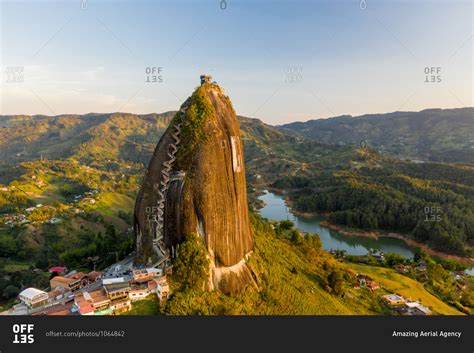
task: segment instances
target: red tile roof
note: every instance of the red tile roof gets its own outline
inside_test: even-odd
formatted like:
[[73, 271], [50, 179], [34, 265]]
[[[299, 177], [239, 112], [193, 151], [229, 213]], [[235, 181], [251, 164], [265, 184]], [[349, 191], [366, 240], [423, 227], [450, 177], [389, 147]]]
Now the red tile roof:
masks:
[[79, 311], [82, 315], [90, 313], [95, 311], [93, 310], [95, 310], [93, 306], [89, 304], [85, 304], [87, 305], [80, 306]]

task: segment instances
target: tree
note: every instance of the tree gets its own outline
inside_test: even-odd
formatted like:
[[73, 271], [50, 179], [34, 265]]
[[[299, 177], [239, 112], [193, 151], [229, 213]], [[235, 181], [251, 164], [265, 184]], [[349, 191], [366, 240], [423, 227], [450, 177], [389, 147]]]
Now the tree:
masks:
[[16, 254], [17, 250], [15, 239], [9, 236], [1, 236], [0, 239], [0, 256], [3, 257], [8, 257]]
[[419, 248], [418, 247], [416, 251], [415, 251], [413, 260], [416, 262], [419, 262], [421, 260], [426, 260], [428, 256], [428, 255], [423, 249]]
[[118, 247], [119, 241], [115, 228], [113, 225], [108, 225], [106, 229], [105, 236], [105, 247], [109, 252], [116, 251]]
[[51, 279], [57, 276], [59, 276], [59, 273], [55, 271], [53, 271], [50, 276], [49, 279]]
[[402, 256], [396, 253], [386, 253], [384, 256], [386, 262], [389, 267], [392, 267], [396, 265], [404, 263], [405, 258]]
[[295, 245], [299, 245], [303, 243], [304, 239], [300, 232], [297, 230], [293, 230], [291, 233], [291, 240]]
[[307, 244], [317, 250], [321, 250], [322, 248], [322, 242], [320, 238], [319, 234], [315, 233], [312, 235], [310, 233], [306, 233], [304, 237], [306, 245]]
[[463, 292], [462, 296], [460, 300], [461, 304], [465, 306], [474, 307], [474, 293], [470, 292]]
[[343, 286], [344, 280], [343, 275], [340, 270], [333, 269], [328, 276], [328, 284], [331, 289], [332, 292], [337, 295], [341, 295], [343, 292]]
[[202, 289], [207, 280], [208, 276], [209, 261], [206, 255], [206, 252], [201, 242], [201, 240], [196, 233], [192, 233], [185, 237], [187, 238], [180, 244], [179, 249], [178, 256], [175, 260], [173, 266], [173, 274], [176, 280], [186, 289]]
[[288, 220], [284, 220], [279, 223], [280, 228], [284, 230], [289, 230], [293, 228], [294, 224], [292, 221]]
[[19, 288], [13, 285], [9, 285], [4, 289], [3, 293], [3, 297], [7, 299], [14, 297], [16, 297], [19, 293], [20, 292]]

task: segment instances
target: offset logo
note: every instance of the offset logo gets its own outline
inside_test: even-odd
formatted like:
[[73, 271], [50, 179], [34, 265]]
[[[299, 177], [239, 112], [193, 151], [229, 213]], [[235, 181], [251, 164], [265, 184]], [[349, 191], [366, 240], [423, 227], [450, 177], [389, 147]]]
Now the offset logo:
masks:
[[146, 67], [145, 71], [146, 75], [146, 79], [145, 82], [150, 83], [159, 83], [163, 82], [163, 75], [162, 77], [163, 68], [161, 67]]
[[34, 336], [33, 332], [34, 328], [34, 324], [14, 324], [12, 330], [13, 328], [13, 332], [14, 336], [13, 339], [13, 343], [27, 344], [31, 344], [34, 343]]

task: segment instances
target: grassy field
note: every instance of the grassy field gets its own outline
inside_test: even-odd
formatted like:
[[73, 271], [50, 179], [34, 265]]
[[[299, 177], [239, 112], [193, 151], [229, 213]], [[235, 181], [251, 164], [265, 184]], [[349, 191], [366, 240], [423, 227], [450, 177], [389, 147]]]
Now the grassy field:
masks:
[[130, 210], [133, 210], [134, 204], [134, 199], [127, 195], [119, 193], [108, 192], [100, 195], [100, 201], [96, 204], [95, 211], [101, 214], [106, 222], [113, 225], [118, 229], [123, 231], [129, 227], [125, 221], [118, 216], [119, 211], [130, 212]]
[[367, 274], [380, 284], [381, 287], [390, 292], [397, 293], [413, 300], [419, 301], [424, 305], [429, 307], [437, 313], [445, 315], [463, 315], [461, 312], [450, 306], [431, 294], [424, 288], [422, 284], [412, 279], [402, 275], [391, 269], [380, 267], [355, 264], [347, 264], [348, 267], [359, 273]]
[[372, 295], [353, 290], [351, 285], [345, 281], [342, 295], [333, 295], [323, 288], [322, 279], [328, 273], [327, 268], [337, 268], [343, 272], [343, 265], [338, 262], [325, 252], [320, 252], [310, 257], [301, 247], [293, 245], [287, 240], [276, 238], [268, 223], [255, 222], [253, 227], [255, 246], [254, 251], [247, 264], [253, 271], [258, 281], [258, 287], [250, 285], [240, 295], [230, 296], [224, 295], [218, 291], [206, 292], [191, 290], [178, 292], [173, 288], [174, 294], [162, 309], [163, 313], [171, 315], [347, 315], [366, 315], [387, 314], [378, 298]]
[[106, 215], [112, 216], [116, 216], [119, 211], [125, 211], [127, 212], [133, 209], [134, 203], [134, 199], [124, 194], [108, 192], [100, 195], [100, 201], [97, 206], [97, 210]]
[[158, 315], [159, 313], [159, 303], [156, 295], [151, 294], [153, 295], [149, 295], [146, 299], [135, 302], [132, 305], [132, 309], [128, 312], [127, 312], [122, 315]]
[[21, 184], [18, 188], [25, 192], [35, 203], [50, 204], [55, 201], [58, 201], [66, 204], [68, 200], [66, 198], [63, 194], [63, 190], [67, 188], [71, 187], [71, 185], [77, 186], [79, 184], [71, 179], [59, 176], [47, 174], [42, 176], [47, 185], [40, 187], [36, 185], [36, 181], [32, 181], [29, 183], [25, 183]]
[[22, 262], [15, 262], [13, 263], [8, 263], [4, 265], [3, 270], [7, 272], [14, 272], [24, 270], [29, 270], [30, 266], [34, 266], [33, 265], [32, 263]]
[[67, 183], [65, 179], [56, 176], [50, 175], [45, 175], [44, 178], [48, 185], [42, 189], [36, 196], [35, 194], [34, 200], [39, 203], [50, 203], [56, 200], [62, 202], [66, 202], [65, 197], [61, 194], [61, 190]]

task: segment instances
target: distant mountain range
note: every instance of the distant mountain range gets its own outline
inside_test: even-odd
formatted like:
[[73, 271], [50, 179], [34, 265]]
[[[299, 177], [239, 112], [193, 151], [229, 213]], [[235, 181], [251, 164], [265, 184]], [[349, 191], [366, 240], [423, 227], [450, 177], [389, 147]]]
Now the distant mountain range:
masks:
[[[244, 140], [254, 153], [271, 153], [272, 148], [284, 152], [284, 146], [305, 140], [312, 140], [327, 150], [333, 149], [329, 145], [356, 147], [365, 146], [404, 159], [454, 163], [474, 163], [474, 107], [457, 109], [430, 109], [417, 112], [400, 112], [365, 115], [356, 117], [346, 116], [292, 123], [274, 127], [259, 120], [239, 116]], [[45, 116], [41, 115], [30, 116], [26, 115], [0, 116], [0, 163], [5, 164], [16, 164], [23, 161], [42, 158], [59, 159], [74, 156], [85, 162], [100, 159], [113, 159], [117, 158], [142, 163], [147, 163], [156, 143], [168, 125], [175, 112], [171, 111], [160, 114], [148, 114], [144, 115], [121, 113]]]
[[[26, 115], [0, 116], [0, 165], [15, 166], [22, 162], [46, 158], [51, 160], [73, 158], [83, 163], [92, 163], [110, 160], [122, 160], [130, 162], [147, 164], [158, 141], [176, 112], [171, 111], [160, 114], [148, 114], [144, 115], [120, 113], [48, 116], [38, 115], [30, 116]], [[313, 141], [296, 132], [290, 130], [278, 129], [259, 120], [238, 116], [245, 146], [246, 160], [258, 161], [259, 157], [282, 157], [291, 160], [317, 148], [319, 153], [307, 155], [308, 159], [336, 151], [352, 149], [348, 146], [331, 146]], [[305, 142], [310, 142], [311, 148], [307, 145], [301, 146]]]
[[[463, 255], [471, 252], [473, 245], [472, 172], [473, 156], [473, 108], [447, 110], [427, 110], [417, 113], [396, 113], [356, 117], [341, 117], [275, 127], [256, 119], [239, 117], [250, 201], [255, 205], [258, 190], [270, 186], [287, 191], [295, 206], [302, 211], [333, 212], [335, 223], [357, 228], [399, 231], [439, 250]], [[101, 183], [107, 183], [116, 173], [121, 180], [130, 175], [132, 186], [142, 176], [159, 140], [176, 112], [141, 115], [122, 113], [48, 116], [0, 116], [0, 184], [7, 185], [14, 180], [18, 181], [33, 168], [31, 163], [21, 164], [43, 158], [58, 166], [81, 165], [94, 170]], [[443, 223], [436, 223], [437, 229], [415, 227], [418, 221], [425, 225], [421, 216], [426, 205], [443, 207]], [[427, 160], [425, 164], [411, 163], [394, 157]], [[431, 160], [456, 163], [461, 165], [427, 163]], [[360, 214], [371, 215], [370, 219], [357, 218]], [[386, 213], [386, 209], [394, 210], [395, 214]], [[392, 220], [405, 220], [397, 223]]]
[[155, 114], [139, 115], [123, 113], [72, 115], [46, 116], [40, 115], [28, 116], [24, 115], [12, 116], [0, 116], [0, 160], [5, 164], [16, 164], [20, 162], [43, 158], [58, 159], [73, 157], [83, 161], [91, 160], [116, 159], [130, 160], [136, 162], [148, 163], [149, 158], [158, 140], [176, 112], [168, 112], [161, 114]]
[[324, 119], [311, 120], [304, 122], [296, 122], [278, 126], [282, 130], [290, 130], [322, 143], [345, 145], [366, 145], [383, 153], [387, 153], [401, 158], [441, 162], [460, 163], [474, 163], [474, 107], [455, 109], [429, 109], [418, 112], [396, 112], [384, 114], [371, 114], [354, 117], [348, 115]]

